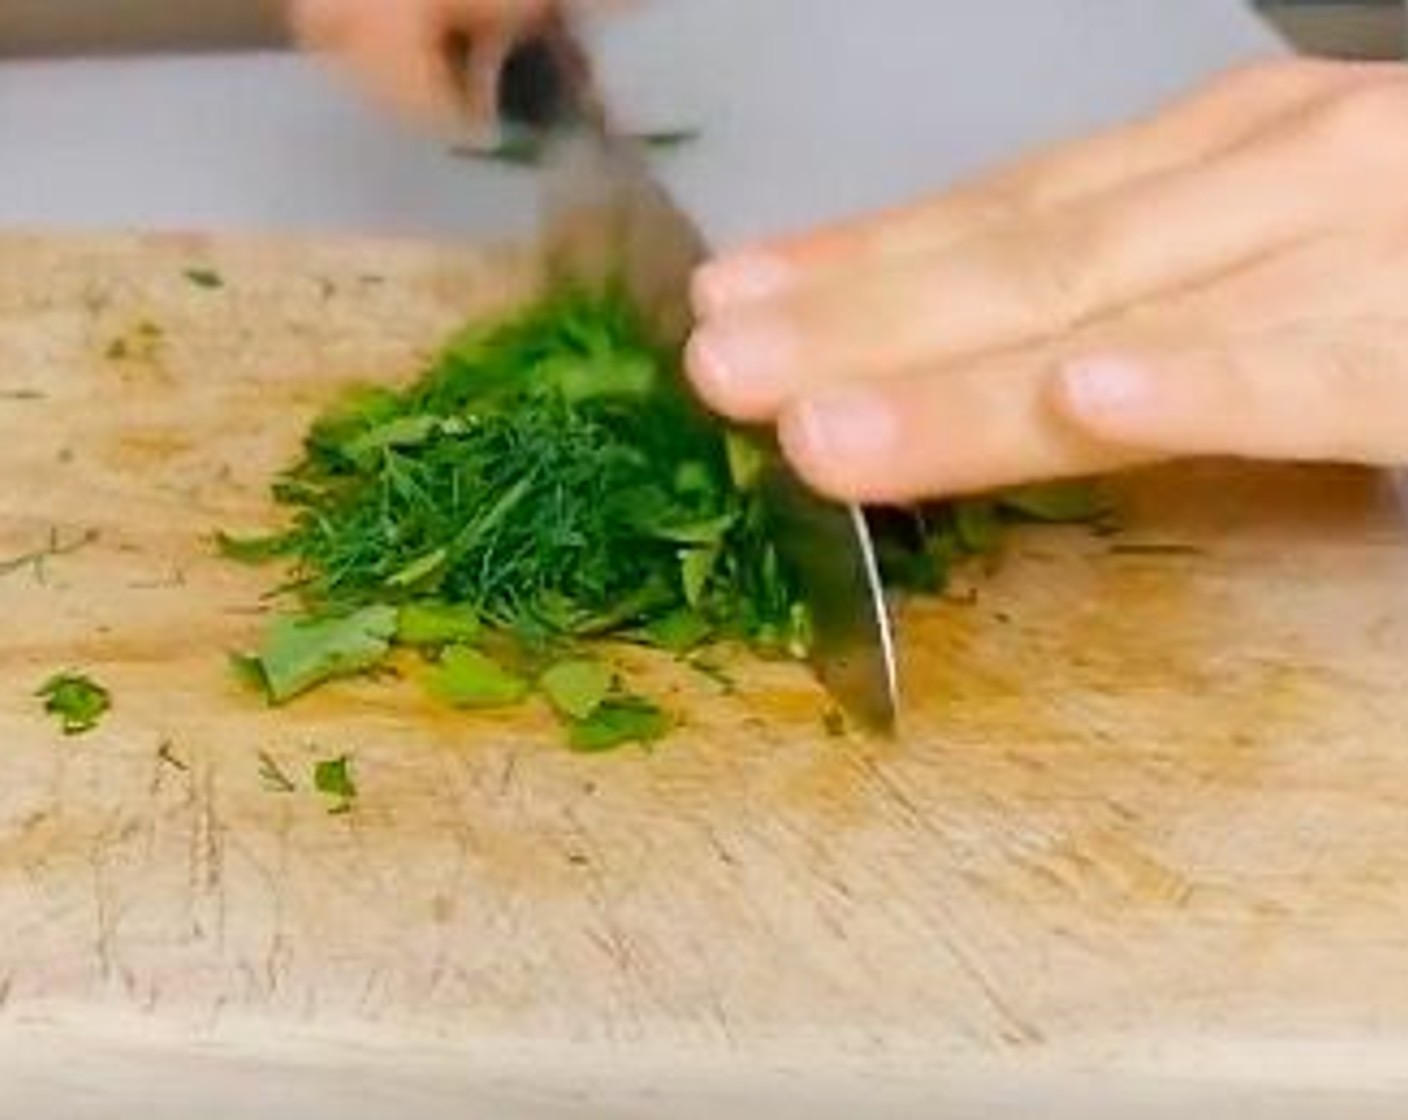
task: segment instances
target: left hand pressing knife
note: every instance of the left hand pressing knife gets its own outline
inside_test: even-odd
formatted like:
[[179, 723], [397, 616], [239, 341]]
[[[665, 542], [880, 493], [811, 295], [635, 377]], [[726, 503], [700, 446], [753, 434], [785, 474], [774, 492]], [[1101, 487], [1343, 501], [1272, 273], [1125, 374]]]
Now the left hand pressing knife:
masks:
[[[560, 20], [511, 54], [500, 88], [500, 111], [507, 126], [530, 134], [538, 145], [542, 178], [544, 234], [549, 266], [555, 275], [586, 283], [622, 282], [662, 344], [680, 348], [694, 326], [689, 286], [694, 270], [709, 257], [706, 239], [651, 170], [643, 146], [616, 130], [597, 92], [589, 58], [568, 26]], [[813, 622], [812, 663], [823, 683], [850, 719], [873, 731], [892, 732], [898, 719], [899, 696], [896, 642], [869, 523], [863, 509], [829, 501], [814, 493], [792, 471], [773, 442], [765, 441], [764, 497], [778, 552], [797, 578]]]

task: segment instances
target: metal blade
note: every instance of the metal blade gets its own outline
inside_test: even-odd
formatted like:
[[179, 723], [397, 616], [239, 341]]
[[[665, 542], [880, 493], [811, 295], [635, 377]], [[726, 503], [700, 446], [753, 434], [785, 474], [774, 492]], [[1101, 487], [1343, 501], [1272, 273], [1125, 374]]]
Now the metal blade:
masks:
[[[644, 151], [633, 141], [609, 130], [606, 115], [584, 84], [575, 98], [560, 96], [573, 85], [564, 75], [585, 75], [580, 51], [563, 52], [564, 64], [554, 76], [544, 62], [553, 52], [537, 47], [533, 64], [520, 69], [540, 84], [540, 96], [521, 88], [515, 98], [526, 104], [551, 105], [556, 95], [559, 111], [553, 124], [542, 132], [543, 222], [548, 268], [558, 276], [592, 284], [623, 283], [662, 345], [682, 346], [694, 324], [689, 285], [694, 271], [709, 256], [705, 238], [651, 171]], [[887, 732], [895, 727], [899, 702], [896, 644], [869, 526], [862, 510], [822, 499], [792, 472], [775, 445], [768, 445], [763, 494], [781, 560], [795, 573], [813, 619], [812, 659], [819, 676], [848, 715], [870, 729]]]

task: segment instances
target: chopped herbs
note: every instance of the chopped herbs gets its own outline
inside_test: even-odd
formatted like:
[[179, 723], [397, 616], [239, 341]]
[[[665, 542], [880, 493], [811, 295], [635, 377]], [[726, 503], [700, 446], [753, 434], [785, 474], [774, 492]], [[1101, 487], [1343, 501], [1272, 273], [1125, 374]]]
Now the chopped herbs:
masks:
[[512, 706], [522, 701], [529, 693], [531, 686], [527, 680], [511, 672], [487, 655], [468, 646], [454, 646], [445, 651], [439, 663], [428, 677], [427, 686], [435, 697], [455, 707], [486, 709]]
[[224, 286], [223, 277], [215, 270], [208, 268], [188, 268], [183, 273], [184, 277], [194, 286], [206, 289], [218, 289]]
[[408, 646], [436, 646], [457, 643], [471, 643], [480, 637], [483, 628], [477, 612], [472, 606], [465, 604], [454, 604], [432, 601], [406, 603], [399, 611], [395, 641]]
[[263, 684], [271, 702], [280, 704], [328, 680], [363, 672], [378, 665], [388, 653], [397, 622], [397, 610], [388, 606], [374, 605], [346, 614], [317, 617], [277, 617], [269, 626], [258, 652], [240, 658], [240, 668]]
[[597, 661], [577, 659], [559, 662], [549, 667], [540, 677], [539, 686], [554, 709], [563, 716], [572, 720], [588, 720], [605, 703], [612, 693], [616, 682], [615, 674], [605, 665]]
[[71, 673], [59, 673], [47, 680], [36, 692], [36, 696], [44, 700], [44, 711], [57, 718], [64, 735], [83, 734], [95, 728], [111, 706], [110, 694], [104, 687], [83, 675]]
[[[658, 739], [674, 724], [661, 707], [626, 690], [610, 669], [578, 651], [590, 639], [627, 639], [682, 656], [730, 640], [769, 656], [804, 658], [810, 653], [811, 619], [795, 578], [777, 549], [762, 492], [767, 461], [751, 438], [723, 429], [680, 388], [679, 354], [654, 345], [632, 306], [617, 292], [553, 291], [506, 321], [467, 328], [451, 339], [418, 380], [403, 389], [368, 387], [350, 393], [311, 425], [301, 459], [275, 481], [272, 494], [289, 516], [269, 537], [216, 539], [223, 555], [252, 564], [283, 560], [292, 568], [283, 590], [296, 598], [300, 612], [272, 623], [259, 650], [234, 664], [279, 704], [330, 679], [376, 668], [399, 646], [422, 651], [424, 687], [440, 701], [460, 708], [498, 708], [541, 694], [563, 721], [572, 748], [589, 753]], [[1101, 510], [1085, 488], [1062, 485], [908, 511], [879, 511], [873, 516], [882, 569], [893, 588], [941, 593], [955, 564], [994, 551], [1009, 520], [1085, 520]]]
[[673, 727], [673, 722], [663, 710], [649, 701], [634, 697], [612, 698], [603, 703], [587, 718], [569, 722], [569, 745], [576, 753], [604, 753], [631, 743], [646, 745], [663, 737]]
[[1093, 521], [1108, 512], [1109, 507], [1096, 488], [1082, 482], [1055, 482], [1009, 490], [1000, 496], [999, 503], [1004, 510], [1020, 518], [1049, 523], [1072, 523]]
[[317, 761], [313, 769], [313, 783], [315, 790], [335, 800], [329, 809], [329, 813], [335, 815], [350, 812], [353, 802], [359, 794], [352, 774], [350, 757], [344, 755], [338, 757]]

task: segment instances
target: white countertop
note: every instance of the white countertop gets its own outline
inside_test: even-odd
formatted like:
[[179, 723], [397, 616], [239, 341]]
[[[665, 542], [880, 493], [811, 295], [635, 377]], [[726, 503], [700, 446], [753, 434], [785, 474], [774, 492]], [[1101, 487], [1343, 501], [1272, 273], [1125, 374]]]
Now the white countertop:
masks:
[[[1127, 116], [1236, 61], [1283, 49], [1239, 0], [883, 0], [862, 5], [833, 0], [655, 0], [644, 15], [619, 22], [604, 37], [607, 76], [622, 105], [641, 123], [697, 126], [703, 139], [667, 157], [670, 177], [718, 241], [726, 241], [900, 200], [1039, 142]], [[305, 59], [283, 55], [249, 54], [93, 61], [0, 63], [0, 224], [63, 227], [121, 226], [323, 232], [342, 231], [510, 238], [531, 228], [531, 192], [523, 172], [459, 161], [359, 100]]]

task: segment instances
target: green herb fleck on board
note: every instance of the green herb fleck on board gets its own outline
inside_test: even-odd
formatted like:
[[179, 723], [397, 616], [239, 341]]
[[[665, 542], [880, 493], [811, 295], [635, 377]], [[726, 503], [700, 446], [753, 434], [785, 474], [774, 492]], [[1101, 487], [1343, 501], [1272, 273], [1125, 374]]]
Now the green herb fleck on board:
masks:
[[359, 792], [352, 773], [351, 760], [347, 755], [337, 757], [316, 761], [313, 768], [313, 785], [318, 792], [334, 800], [334, 804], [328, 810], [331, 815], [349, 813]]
[[185, 269], [183, 273], [186, 280], [196, 287], [207, 289], [218, 289], [224, 287], [224, 280], [220, 273], [210, 268], [198, 267]]
[[72, 736], [85, 733], [94, 729], [111, 707], [111, 698], [108, 690], [85, 675], [66, 672], [52, 676], [36, 692], [36, 696], [44, 700], [44, 710], [57, 719], [64, 734]]

